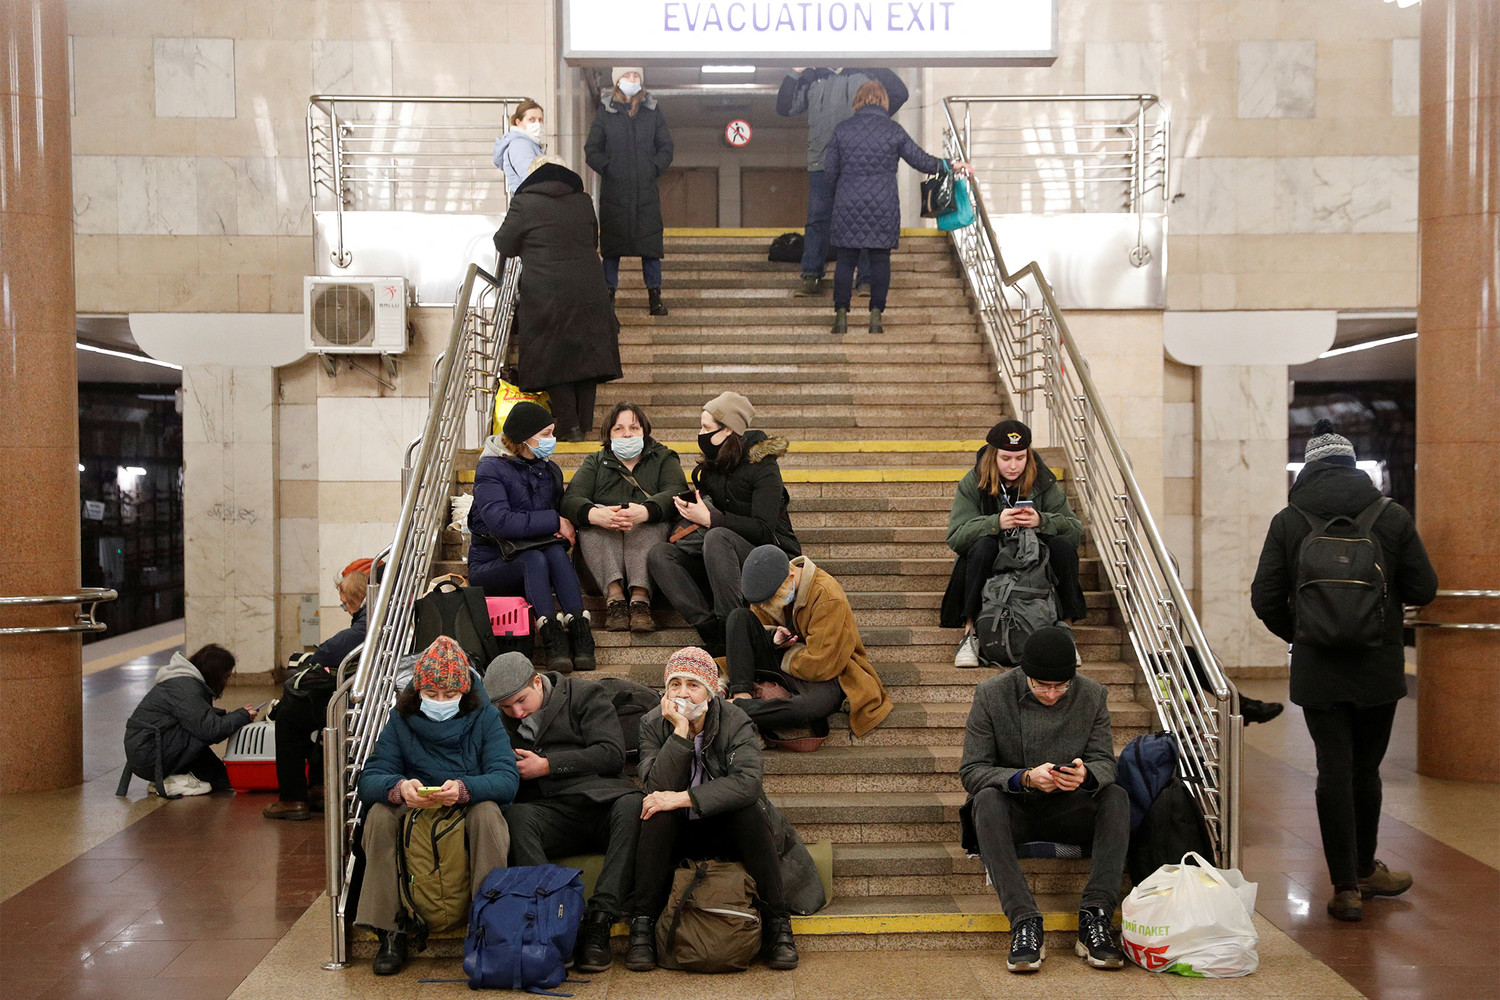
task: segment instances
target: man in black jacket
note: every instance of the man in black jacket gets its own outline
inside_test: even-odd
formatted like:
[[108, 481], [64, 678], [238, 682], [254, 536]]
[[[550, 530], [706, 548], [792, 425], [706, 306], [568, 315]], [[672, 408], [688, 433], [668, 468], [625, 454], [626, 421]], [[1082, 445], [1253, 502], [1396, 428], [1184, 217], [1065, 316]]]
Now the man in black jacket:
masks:
[[1382, 800], [1379, 768], [1386, 750], [1398, 702], [1406, 693], [1403, 641], [1402, 604], [1424, 605], [1436, 597], [1437, 579], [1409, 512], [1388, 500], [1373, 521], [1370, 533], [1380, 550], [1379, 570], [1386, 584], [1377, 645], [1322, 645], [1298, 640], [1296, 614], [1299, 553], [1313, 526], [1337, 517], [1356, 519], [1383, 499], [1367, 475], [1356, 467], [1354, 447], [1325, 420], [1319, 420], [1305, 450], [1306, 463], [1290, 490], [1289, 505], [1272, 519], [1251, 590], [1252, 608], [1270, 631], [1291, 644], [1290, 699], [1302, 708], [1315, 747], [1318, 770], [1316, 800], [1325, 857], [1335, 892], [1326, 909], [1339, 920], [1360, 921], [1363, 898], [1399, 895], [1413, 884], [1409, 872], [1392, 872], [1375, 857]]
[[630, 893], [643, 798], [634, 783], [620, 775], [625, 764], [625, 741], [611, 699], [598, 684], [555, 672], [538, 673], [526, 655], [510, 651], [493, 660], [485, 674], [485, 689], [493, 704], [501, 711], [515, 751], [521, 783], [514, 803], [503, 810], [511, 834], [511, 865], [542, 865], [551, 858], [602, 850], [606, 856], [580, 927], [574, 954], [574, 968], [581, 972], [604, 972], [612, 962], [609, 933]]

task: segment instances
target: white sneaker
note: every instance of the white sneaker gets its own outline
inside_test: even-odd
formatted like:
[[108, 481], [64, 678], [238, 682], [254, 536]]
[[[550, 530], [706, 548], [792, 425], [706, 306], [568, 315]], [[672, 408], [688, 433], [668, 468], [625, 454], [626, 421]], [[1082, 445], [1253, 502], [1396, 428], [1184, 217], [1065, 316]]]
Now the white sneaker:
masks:
[[980, 666], [979, 651], [977, 632], [969, 632], [963, 638], [959, 644], [954, 660], [954, 666], [962, 668], [975, 667]]
[[[168, 776], [164, 779], [163, 784], [166, 794], [170, 796], [195, 796], [209, 794], [212, 790], [212, 786], [189, 773]], [[155, 794], [155, 786], [153, 782], [150, 786], [150, 792]]]

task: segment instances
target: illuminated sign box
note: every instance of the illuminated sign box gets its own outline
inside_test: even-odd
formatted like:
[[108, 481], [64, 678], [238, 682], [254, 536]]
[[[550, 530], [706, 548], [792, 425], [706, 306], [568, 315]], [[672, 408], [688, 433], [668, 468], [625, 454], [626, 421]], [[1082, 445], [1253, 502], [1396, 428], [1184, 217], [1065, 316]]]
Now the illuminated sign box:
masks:
[[927, 65], [1048, 66], [1057, 59], [1057, 0], [698, 0], [564, 0], [564, 57], [573, 64], [695, 64], [712, 59], [731, 59], [765, 65], [908, 63]]

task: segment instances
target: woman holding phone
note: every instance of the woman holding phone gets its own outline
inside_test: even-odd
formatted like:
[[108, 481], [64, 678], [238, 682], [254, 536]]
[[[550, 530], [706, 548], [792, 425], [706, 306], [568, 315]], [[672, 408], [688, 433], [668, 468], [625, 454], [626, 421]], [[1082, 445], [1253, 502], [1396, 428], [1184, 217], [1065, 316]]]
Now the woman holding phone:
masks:
[[1085, 617], [1088, 610], [1078, 577], [1078, 548], [1083, 544], [1083, 528], [1055, 477], [1031, 445], [1031, 429], [1018, 420], [1006, 420], [996, 424], [986, 436], [986, 445], [977, 452], [975, 465], [959, 483], [950, 514], [946, 542], [958, 554], [940, 609], [940, 626], [965, 629], [953, 662], [958, 668], [979, 666], [978, 636], [973, 624], [982, 604], [982, 592], [999, 549], [999, 532], [1019, 528], [1034, 528], [1049, 551], [1051, 567], [1055, 578], [1060, 617], [1073, 623]]

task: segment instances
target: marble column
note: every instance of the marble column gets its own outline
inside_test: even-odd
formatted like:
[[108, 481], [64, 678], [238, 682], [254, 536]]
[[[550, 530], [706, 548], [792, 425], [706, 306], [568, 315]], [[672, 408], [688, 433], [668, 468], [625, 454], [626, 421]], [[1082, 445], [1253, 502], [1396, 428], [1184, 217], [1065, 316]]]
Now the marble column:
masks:
[[[0, 431], [0, 513], [4, 542], [0, 547], [0, 595], [70, 595], [80, 587], [79, 496], [71, 167], [66, 6], [49, 0], [0, 0], [0, 137], [5, 150], [0, 172]], [[77, 634], [0, 636], [0, 793], [52, 789], [78, 784], [82, 780], [81, 641]], [[78, 606], [61, 606], [0, 614], [0, 627], [66, 625]]]
[[[1417, 360], [1417, 524], [1444, 590], [1471, 590], [1500, 588], [1500, 508], [1493, 489], [1500, 474], [1500, 199], [1500, 7], [1491, 0], [1427, 0], [1422, 4], [1419, 215], [1421, 267]], [[1418, 628], [1418, 770], [1427, 776], [1500, 782], [1500, 742], [1494, 734], [1500, 715], [1500, 633], [1436, 628]], [[1500, 623], [1500, 601], [1440, 598], [1422, 614], [1429, 621]]]

